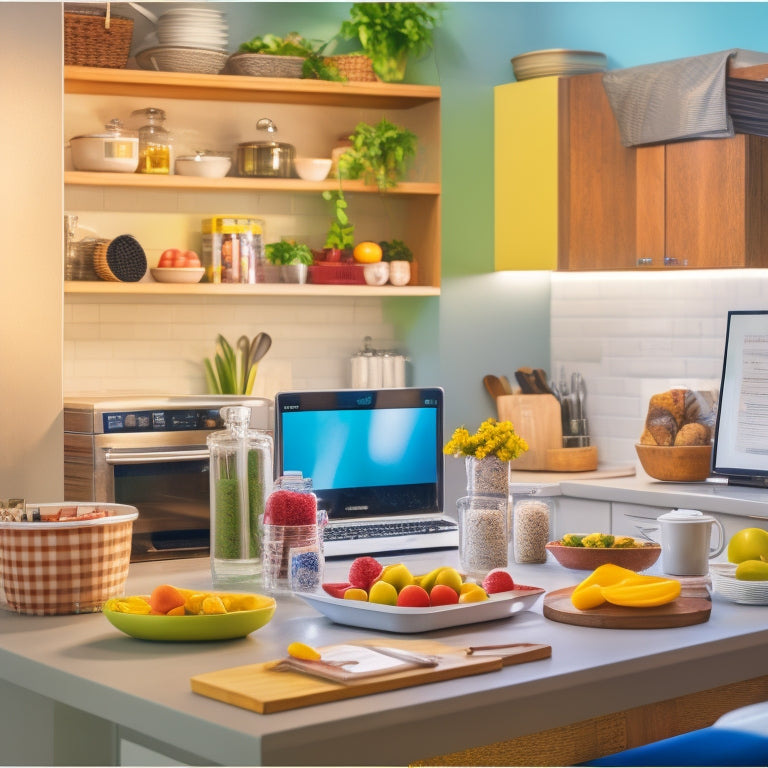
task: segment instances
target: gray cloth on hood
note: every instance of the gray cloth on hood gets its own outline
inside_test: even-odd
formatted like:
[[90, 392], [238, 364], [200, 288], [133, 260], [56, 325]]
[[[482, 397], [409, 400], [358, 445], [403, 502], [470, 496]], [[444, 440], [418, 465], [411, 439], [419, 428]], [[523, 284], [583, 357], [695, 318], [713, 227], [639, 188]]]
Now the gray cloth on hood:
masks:
[[736, 49], [612, 71], [603, 74], [604, 88], [619, 126], [622, 144], [627, 147], [662, 142], [699, 138], [719, 138], [734, 136], [733, 124], [727, 110], [725, 86], [729, 60], [734, 67], [750, 66], [768, 62], [768, 54]]

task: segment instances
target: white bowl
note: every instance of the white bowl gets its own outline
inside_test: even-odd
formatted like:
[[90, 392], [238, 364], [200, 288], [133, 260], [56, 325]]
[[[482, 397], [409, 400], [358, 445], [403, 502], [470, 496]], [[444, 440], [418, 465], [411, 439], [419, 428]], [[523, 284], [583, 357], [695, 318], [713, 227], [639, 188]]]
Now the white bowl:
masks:
[[325, 179], [330, 171], [332, 162], [331, 158], [304, 158], [300, 157], [295, 159], [295, 168], [297, 173], [301, 179], [313, 181], [321, 181]]
[[231, 158], [223, 155], [202, 155], [186, 156], [177, 158], [175, 162], [175, 170], [178, 175], [202, 177], [207, 178], [222, 178], [226, 176], [231, 167]]
[[198, 283], [202, 278], [205, 272], [205, 267], [175, 267], [161, 268], [155, 267], [150, 270], [153, 277], [156, 281], [166, 283]]

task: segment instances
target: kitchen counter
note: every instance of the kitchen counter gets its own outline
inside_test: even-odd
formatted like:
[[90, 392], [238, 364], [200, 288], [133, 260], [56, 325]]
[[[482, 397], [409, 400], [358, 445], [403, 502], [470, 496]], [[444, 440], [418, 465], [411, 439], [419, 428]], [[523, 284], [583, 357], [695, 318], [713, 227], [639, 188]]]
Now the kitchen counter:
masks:
[[[95, 730], [90, 739], [114, 745], [122, 742], [124, 747], [139, 744], [180, 761], [230, 765], [404, 765], [435, 756], [488, 745], [606, 715], [761, 677], [749, 686], [751, 701], [768, 698], [768, 607], [734, 605], [714, 595], [711, 619], [703, 625], [659, 630], [614, 630], [577, 627], [544, 619], [540, 599], [532, 608], [509, 619], [428, 633], [431, 639], [458, 646], [519, 642], [550, 643], [553, 657], [485, 674], [262, 716], [191, 692], [189, 679], [192, 675], [281, 657], [290, 641], [298, 640], [319, 646], [382, 634], [333, 624], [296, 597], [280, 598], [273, 622], [242, 640], [207, 643], [153, 643], [129, 638], [113, 628], [101, 614], [36, 618], [0, 612], [0, 683], [52, 702], [67, 714], [66, 723], [84, 717]], [[147, 593], [160, 582], [201, 589], [211, 589], [207, 559], [131, 564], [127, 593]], [[518, 581], [550, 590], [575, 584], [586, 575], [549, 562], [541, 565], [513, 565], [510, 570]], [[533, 762], [504, 764], [564, 764], [595, 756], [564, 739], [556, 742], [568, 753], [550, 747]], [[405, 557], [405, 561], [416, 573], [441, 564], [456, 564], [455, 552]], [[47, 737], [35, 724], [40, 713], [24, 711], [23, 696], [8, 706], [32, 727], [36, 740]], [[711, 723], [721, 712], [749, 702], [731, 695], [717, 698], [720, 707], [703, 714]], [[349, 561], [335, 561], [328, 564], [327, 580], [344, 580]], [[109, 764], [115, 758], [103, 753], [94, 758], [97, 764]], [[490, 764], [485, 756], [471, 762]], [[63, 737], [55, 727], [53, 741]]]

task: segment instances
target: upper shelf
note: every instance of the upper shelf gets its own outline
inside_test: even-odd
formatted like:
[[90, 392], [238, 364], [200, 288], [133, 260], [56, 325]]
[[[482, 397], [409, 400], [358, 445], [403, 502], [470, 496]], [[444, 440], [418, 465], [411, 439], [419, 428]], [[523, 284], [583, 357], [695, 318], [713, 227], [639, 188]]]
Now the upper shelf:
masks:
[[300, 103], [309, 105], [405, 109], [440, 100], [440, 86], [373, 82], [338, 82], [284, 78], [268, 78], [233, 75], [214, 75], [73, 66], [64, 66], [64, 93], [72, 94], [110, 95], [116, 92], [132, 96], [202, 100], [284, 103]]

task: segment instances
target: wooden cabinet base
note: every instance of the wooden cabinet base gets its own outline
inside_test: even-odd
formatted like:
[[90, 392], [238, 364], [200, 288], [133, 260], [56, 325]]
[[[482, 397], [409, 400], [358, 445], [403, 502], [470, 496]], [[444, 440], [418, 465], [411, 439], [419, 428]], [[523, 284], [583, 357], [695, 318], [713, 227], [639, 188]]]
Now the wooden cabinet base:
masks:
[[411, 764], [418, 766], [533, 766], [559, 766], [572, 765], [709, 726], [726, 712], [768, 699], [768, 675], [758, 678], [731, 684], [626, 710], [489, 745], [444, 755]]

